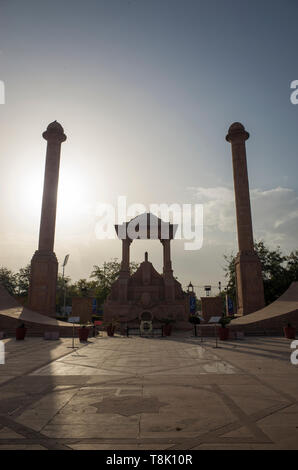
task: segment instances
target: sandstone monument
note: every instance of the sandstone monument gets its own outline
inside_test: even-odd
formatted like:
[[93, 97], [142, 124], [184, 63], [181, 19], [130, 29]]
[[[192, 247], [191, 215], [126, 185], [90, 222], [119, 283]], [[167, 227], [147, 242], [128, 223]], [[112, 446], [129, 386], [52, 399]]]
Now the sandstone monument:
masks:
[[[178, 226], [163, 221], [152, 214], [143, 214], [127, 222], [115, 226], [118, 238], [122, 240], [122, 261], [119, 276], [112, 286], [111, 292], [104, 305], [104, 318], [107, 322], [117, 318], [120, 323], [134, 326], [146, 321], [152, 321], [157, 327], [165, 320], [176, 320], [176, 327], [189, 329], [190, 297], [185, 293], [173, 274], [171, 255], [171, 242], [174, 238]], [[260, 262], [254, 250], [245, 143], [249, 136], [241, 123], [233, 123], [225, 139], [231, 143], [232, 151], [239, 250], [235, 263], [238, 311], [239, 318], [232, 320], [229, 328], [234, 331], [244, 331], [249, 334], [275, 332], [281, 332], [284, 325], [289, 322], [298, 327], [298, 283], [294, 282], [279, 299], [264, 308], [264, 294]], [[38, 249], [33, 256], [31, 264], [31, 277], [28, 307], [23, 307], [7, 291], [4, 287], [0, 285], [0, 330], [11, 336], [21, 321], [29, 328], [29, 335], [41, 335], [50, 331], [58, 332], [64, 336], [72, 335], [72, 325], [49, 318], [55, 316], [55, 303], [58, 263], [54, 251], [54, 246], [57, 194], [61, 145], [66, 139], [62, 126], [56, 121], [49, 125], [43, 136], [47, 141], [47, 148], [45, 174]], [[145, 252], [145, 259], [134, 274], [130, 274], [130, 245], [134, 239], [159, 239], [163, 247], [163, 274], [157, 273]], [[205, 321], [212, 315], [221, 314], [221, 300], [207, 297], [202, 299], [202, 305]], [[206, 334], [214, 334], [214, 326], [200, 325]], [[84, 307], [90, 316], [91, 306], [91, 299], [86, 299]], [[81, 313], [82, 307], [77, 301]]]
[[[120, 323], [129, 324], [138, 324], [143, 320], [152, 320], [154, 325], [159, 325], [163, 320], [168, 319], [175, 321], [175, 327], [182, 328], [188, 325], [189, 305], [188, 295], [182, 290], [181, 284], [173, 277], [170, 247], [171, 241], [174, 237], [177, 226], [165, 222], [150, 213], [137, 216], [129, 222], [115, 226], [118, 237], [122, 239], [122, 257], [121, 270], [118, 278], [113, 285], [111, 292], [104, 305], [104, 320], [108, 322], [117, 317]], [[159, 239], [163, 246], [163, 274], [158, 273], [148, 259], [149, 254], [145, 253], [145, 258], [136, 272], [131, 276], [129, 268], [130, 261], [129, 250], [133, 239]], [[138, 233], [132, 238], [128, 237], [129, 229], [129, 223], [138, 228]]]
[[252, 223], [249, 190], [245, 141], [249, 138], [249, 134], [241, 123], [235, 122], [230, 126], [226, 140], [231, 143], [235, 194], [237, 225], [239, 251], [236, 258], [235, 268], [236, 272], [237, 304], [237, 315], [245, 315], [260, 309], [265, 306], [261, 265], [258, 257], [254, 250]]
[[31, 275], [29, 293], [29, 308], [45, 315], [56, 316], [56, 289], [58, 266], [58, 262], [54, 250], [55, 227], [56, 219], [57, 194], [59, 174], [61, 143], [66, 140], [63, 128], [56, 120], [47, 126], [47, 130], [43, 134], [44, 139], [47, 140], [47, 147], [42, 206], [38, 248], [33, 257], [31, 263]]

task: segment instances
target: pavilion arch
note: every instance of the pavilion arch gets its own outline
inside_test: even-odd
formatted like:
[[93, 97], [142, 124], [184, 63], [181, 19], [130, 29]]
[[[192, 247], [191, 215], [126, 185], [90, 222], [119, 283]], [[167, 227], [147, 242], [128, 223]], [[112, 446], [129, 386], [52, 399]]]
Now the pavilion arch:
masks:
[[155, 240], [159, 239], [163, 246], [163, 272], [164, 274], [172, 272], [172, 267], [170, 241], [174, 238], [177, 229], [177, 225], [162, 221], [162, 220], [153, 214], [149, 213], [144, 213], [137, 216], [128, 222], [125, 222], [121, 225], [115, 225], [115, 228], [118, 238], [122, 239], [122, 250], [121, 273], [129, 272], [130, 258], [130, 246], [133, 240], [141, 239], [144, 240]]

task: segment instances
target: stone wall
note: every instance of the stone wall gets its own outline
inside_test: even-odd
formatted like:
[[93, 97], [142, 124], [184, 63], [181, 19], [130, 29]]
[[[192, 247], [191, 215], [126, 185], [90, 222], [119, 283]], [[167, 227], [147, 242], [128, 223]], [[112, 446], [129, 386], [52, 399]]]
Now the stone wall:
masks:
[[223, 301], [221, 297], [201, 297], [202, 311], [202, 315], [204, 319], [205, 322], [207, 323], [212, 316], [222, 316], [223, 310]]
[[91, 322], [92, 318], [92, 298], [90, 297], [76, 297], [72, 298], [72, 312], [71, 316], [74, 317], [80, 317], [80, 323], [86, 323]]

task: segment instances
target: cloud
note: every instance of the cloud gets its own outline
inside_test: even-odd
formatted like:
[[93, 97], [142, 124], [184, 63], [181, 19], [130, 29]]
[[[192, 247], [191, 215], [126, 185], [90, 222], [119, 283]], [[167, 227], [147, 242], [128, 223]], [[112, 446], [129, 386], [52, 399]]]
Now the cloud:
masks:
[[[263, 239], [271, 246], [275, 246], [279, 245], [286, 251], [298, 248], [297, 238], [298, 228], [298, 195], [296, 191], [289, 188], [277, 187], [268, 190], [254, 189], [250, 190], [254, 234], [254, 238], [258, 240]], [[204, 244], [210, 245], [225, 245], [230, 246], [235, 245], [237, 235], [236, 228], [236, 219], [234, 195], [234, 190], [230, 188], [219, 186], [221, 187], [205, 188], [203, 187], [189, 188], [194, 192], [197, 202], [204, 204]]]

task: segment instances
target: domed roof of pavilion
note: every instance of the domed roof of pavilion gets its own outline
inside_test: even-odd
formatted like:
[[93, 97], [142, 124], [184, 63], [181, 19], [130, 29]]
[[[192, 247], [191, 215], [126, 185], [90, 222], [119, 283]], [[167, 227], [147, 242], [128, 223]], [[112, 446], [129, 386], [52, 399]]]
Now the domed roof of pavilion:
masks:
[[121, 239], [158, 239], [163, 240], [170, 239], [174, 238], [178, 225], [176, 224], [171, 224], [170, 222], [166, 222], [161, 219], [154, 214], [149, 212], [138, 215], [127, 222], [125, 222], [121, 225], [115, 225], [115, 229], [118, 237]]

